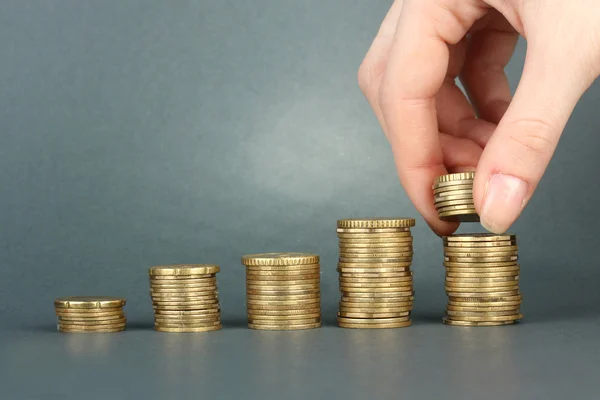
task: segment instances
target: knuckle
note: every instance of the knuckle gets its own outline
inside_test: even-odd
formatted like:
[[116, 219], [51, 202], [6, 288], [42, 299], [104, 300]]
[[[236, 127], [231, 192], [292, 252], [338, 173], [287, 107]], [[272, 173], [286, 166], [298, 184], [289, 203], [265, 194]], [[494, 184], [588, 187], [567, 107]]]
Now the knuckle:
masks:
[[555, 129], [552, 125], [542, 119], [534, 118], [519, 120], [514, 126], [514, 131], [508, 138], [526, 151], [541, 156], [546, 156], [552, 153], [555, 146], [554, 136], [553, 132]]
[[384, 59], [373, 62], [367, 56], [360, 66], [358, 72], [358, 81], [359, 87], [365, 96], [372, 97], [377, 93], [385, 72], [386, 66]]

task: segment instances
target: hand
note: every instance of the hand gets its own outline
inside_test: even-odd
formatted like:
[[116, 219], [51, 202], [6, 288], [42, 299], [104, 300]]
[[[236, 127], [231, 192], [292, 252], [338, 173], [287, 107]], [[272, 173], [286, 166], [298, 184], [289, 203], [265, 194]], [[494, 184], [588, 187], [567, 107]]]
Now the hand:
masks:
[[[552, 156], [566, 123], [578, 100], [600, 73], [600, 8], [595, 0], [395, 0], [359, 70], [359, 84], [372, 107], [391, 145], [401, 182], [418, 211], [437, 234], [446, 235], [455, 231], [459, 224], [440, 221], [433, 204], [432, 185], [435, 176], [477, 168], [473, 197], [483, 226], [493, 232], [504, 233], [517, 218], [535, 190]], [[527, 38], [528, 48], [522, 78], [512, 100], [504, 68], [512, 56], [519, 34]], [[469, 95], [470, 103], [454, 82], [458, 76]]]

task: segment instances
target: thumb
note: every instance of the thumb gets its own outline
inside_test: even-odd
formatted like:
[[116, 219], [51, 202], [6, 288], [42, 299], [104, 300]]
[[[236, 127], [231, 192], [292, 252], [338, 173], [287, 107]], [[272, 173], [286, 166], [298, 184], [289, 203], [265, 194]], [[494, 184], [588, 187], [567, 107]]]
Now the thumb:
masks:
[[494, 233], [502, 233], [509, 229], [519, 215], [536, 188], [551, 159], [563, 130], [578, 100], [593, 81], [587, 78], [581, 66], [568, 60], [565, 54], [555, 57], [543, 52], [535, 53], [529, 49], [522, 77], [512, 102], [485, 148], [479, 162], [475, 179], [473, 193], [475, 204], [483, 227]]

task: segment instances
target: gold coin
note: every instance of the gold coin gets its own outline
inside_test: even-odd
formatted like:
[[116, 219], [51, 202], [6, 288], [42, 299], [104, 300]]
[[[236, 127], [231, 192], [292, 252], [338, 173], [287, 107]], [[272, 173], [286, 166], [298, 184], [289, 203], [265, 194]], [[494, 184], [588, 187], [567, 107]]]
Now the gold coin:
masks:
[[340, 257], [339, 259], [340, 263], [351, 263], [358, 264], [356, 263], [367, 264], [393, 263], [395, 264], [406, 263], [412, 263], [412, 257], [392, 258], [356, 258]]
[[440, 184], [446, 182], [450, 182], [464, 180], [474, 180], [475, 176], [475, 171], [464, 172], [456, 173], [441, 175], [435, 178], [434, 185]]
[[373, 246], [354, 246], [340, 245], [339, 249], [341, 253], [403, 253], [410, 252], [412, 253], [413, 249], [412, 245], [401, 246], [397, 245], [391, 246], [379, 246], [381, 245]]
[[98, 309], [109, 308], [122, 307], [126, 304], [126, 300], [123, 298], [100, 296], [101, 297], [85, 296], [75, 296], [71, 297], [62, 297], [54, 300], [54, 304], [56, 308], [64, 308], [87, 309]]
[[[496, 312], [511, 311], [516, 314], [519, 311], [521, 302], [517, 303], [519, 304], [508, 306], [465, 306], [447, 305], [446, 308], [447, 312], [453, 311], [470, 312]], [[486, 304], [494, 304], [492, 303], [483, 303]], [[472, 304], [471, 302], [467, 304]]]
[[204, 332], [220, 330], [223, 326], [219, 324], [219, 325], [200, 327], [173, 328], [161, 326], [157, 326], [155, 325], [154, 329], [159, 332], [178, 333], [187, 333]]
[[444, 259], [445, 262], [460, 263], [483, 263], [485, 264], [499, 262], [507, 262], [511, 261], [514, 262], [518, 260], [518, 256], [489, 257], [451, 257], [445, 256]]
[[294, 291], [318, 290], [320, 286], [319, 282], [315, 283], [302, 284], [276, 285], [257, 285], [246, 283], [246, 290], [269, 291], [287, 291], [285, 292]]
[[389, 323], [409, 321], [411, 316], [407, 316], [392, 318], [352, 318], [342, 317], [338, 316], [337, 319], [338, 323], [365, 324], [384, 324]]
[[265, 301], [293, 300], [320, 299], [320, 291], [313, 291], [305, 294], [271, 294], [275, 292], [270, 292], [266, 294], [258, 293], [257, 292], [247, 293], [246, 298], [252, 300], [267, 300]]
[[179, 279], [161, 279], [159, 276], [159, 279], [153, 279], [156, 277], [150, 277], [149, 279], [150, 285], [157, 286], [179, 286], [177, 287], [186, 286], [194, 287], [199, 286], [208, 286], [217, 284], [217, 280], [215, 275], [211, 275], [211, 278], [191, 278], [191, 279], [179, 277], [178, 275]]
[[414, 253], [411, 251], [396, 251], [395, 247], [392, 252], [388, 249], [384, 249], [381, 251], [377, 249], [355, 249], [346, 251], [342, 251], [343, 249], [339, 252], [340, 257], [363, 258], [377, 258], [382, 257], [391, 258], [395, 258], [412, 257]]
[[438, 213], [441, 213], [455, 211], [470, 210], [474, 209], [474, 204], [472, 203], [457, 205], [439, 206], [439, 202], [436, 206]]
[[514, 282], [511, 284], [505, 282], [496, 284], [490, 284], [472, 283], [462, 284], [454, 282], [445, 284], [445, 289], [449, 291], [472, 291], [477, 292], [498, 291], [517, 290], [519, 286], [518, 282]]
[[94, 323], [96, 321], [114, 321], [124, 319], [125, 315], [122, 313], [112, 315], [88, 316], [83, 317], [77, 316], [59, 315], [58, 318], [59, 321], [78, 321], [90, 323]]
[[305, 306], [312, 306], [316, 304], [320, 304], [320, 298], [315, 299], [297, 300], [257, 300], [247, 299], [247, 306], [287, 306], [289, 305], [299, 307], [302, 305]]
[[350, 312], [343, 312], [338, 312], [338, 317], [353, 319], [367, 319], [371, 320], [386, 319], [393, 319], [398, 318], [410, 316], [410, 312], [406, 311], [407, 312], [398, 312], [376, 313], [372, 313]]
[[342, 328], [357, 329], [381, 329], [400, 328], [407, 327], [411, 326], [411, 321], [409, 320], [407, 321], [403, 321], [391, 323], [377, 324], [355, 323], [350, 323], [338, 322], [338, 326]]
[[[467, 253], [459, 252], [444, 252], [444, 256], [450, 258], [472, 258], [486, 260], [492, 258], [510, 258], [510, 259], [518, 257], [518, 252], [514, 251], [509, 252], [490, 252], [486, 253], [478, 252]], [[485, 262], [484, 260], [480, 262]]]
[[153, 300], [169, 302], [187, 301], [206, 300], [210, 300], [214, 299], [218, 297], [218, 292], [215, 290], [209, 292], [191, 293], [186, 292], [174, 293], [151, 293], [151, 297]]
[[496, 248], [503, 249], [506, 247], [513, 247], [518, 249], [518, 244], [517, 246], [516, 240], [494, 241], [481, 241], [477, 242], [459, 241], [451, 241], [443, 240], [444, 248], [450, 249], [454, 249], [459, 250], [464, 248], [471, 249], [483, 249]]
[[489, 322], [504, 321], [519, 320], [523, 318], [523, 314], [519, 313], [519, 314], [508, 315], [498, 316], [464, 316], [456, 317], [448, 315], [446, 318], [450, 320], [456, 321], [457, 320], [479, 322]]
[[153, 306], [163, 307], [164, 306], [178, 306], [182, 308], [189, 306], [207, 306], [220, 304], [218, 298], [202, 299], [198, 300], [194, 298], [189, 299], [185, 299], [183, 300], [177, 299], [173, 301], [169, 301], [159, 300], [153, 299]]
[[444, 265], [446, 268], [446, 272], [473, 273], [487, 273], [510, 272], [518, 272], [520, 268], [519, 264], [515, 262], [491, 263], [486, 263], [483, 265], [480, 263], [457, 263], [445, 262]]
[[410, 297], [414, 295], [414, 291], [409, 291], [387, 292], [359, 292], [341, 291], [343, 297], [354, 298], [378, 298], [376, 299], [385, 298], [399, 298], [404, 299]]
[[485, 279], [506, 278], [510, 279], [519, 280], [520, 275], [518, 270], [516, 271], [501, 272], [491, 273], [481, 273], [475, 272], [471, 273], [451, 272], [446, 271], [446, 278], [459, 279]]
[[509, 296], [498, 296], [491, 299], [473, 298], [475, 299], [467, 299], [460, 297], [457, 298], [449, 297], [449, 302], [485, 302], [496, 301], [505, 302], [522, 301], [522, 294], [516, 294]]
[[195, 275], [161, 275], [149, 276], [149, 279], [152, 284], [180, 284], [201, 282], [208, 279], [215, 279], [215, 274], [199, 274]]
[[412, 277], [412, 271], [403, 271], [405, 272], [391, 273], [376, 273], [378, 272], [372, 273], [339, 273], [339, 277], [346, 279], [346, 278], [353, 279], [392, 279], [401, 278]]
[[396, 277], [390, 278], [368, 278], [364, 277], [356, 278], [339, 276], [339, 283], [352, 284], [354, 283], [363, 285], [364, 284], [396, 284], [399, 282], [413, 282], [412, 274], [407, 276]]
[[94, 326], [101, 326], [108, 325], [112, 327], [122, 325], [126, 323], [126, 317], [119, 318], [121, 319], [103, 320], [86, 321], [80, 320], [66, 320], [60, 317], [58, 320], [61, 326], [69, 326], [74, 325], [78, 326], [81, 325], [93, 327]]
[[506, 311], [471, 311], [453, 310], [447, 309], [446, 312], [447, 315], [453, 318], [460, 319], [463, 317], [483, 317], [481, 318], [489, 317], [493, 317], [512, 316], [519, 313], [513, 309]]
[[414, 227], [416, 222], [414, 218], [405, 218], [383, 218], [353, 219], [342, 219], [337, 221], [337, 228], [407, 228]]
[[153, 304], [153, 308], [155, 313], [158, 311], [189, 311], [204, 310], [214, 308], [219, 303], [215, 303], [211, 304], [193, 304], [171, 305], [157, 304]]
[[282, 253], [268, 253], [244, 255], [242, 258], [242, 264], [248, 266], [289, 266], [313, 264], [319, 264], [319, 256], [315, 254], [305, 253], [284, 252]]
[[250, 329], [259, 330], [299, 330], [319, 328], [321, 327], [321, 322], [314, 323], [308, 324], [286, 325], [288, 326], [278, 325], [256, 324], [249, 323], [248, 326]]
[[412, 234], [409, 230], [407, 231], [386, 232], [382, 232], [374, 233], [376, 232], [368, 233], [342, 233], [338, 232], [337, 236], [340, 240], [345, 239], [350, 239], [354, 240], [363, 239], [377, 240], [382, 239], [389, 239], [408, 238], [412, 239]]
[[306, 314], [321, 313], [320, 303], [312, 307], [301, 307], [289, 309], [277, 309], [253, 308], [248, 308], [247, 310], [249, 314], [263, 315], [284, 316], [289, 316]]
[[501, 234], [501, 235], [489, 233], [472, 233], [468, 234], [456, 234], [448, 236], [445, 236], [441, 239], [446, 242], [485, 242], [508, 241], [516, 241], [516, 236], [511, 234]]
[[[476, 246], [472, 247], [462, 246], [444, 246], [444, 252], [449, 252], [472, 253], [480, 253], [501, 252], [517, 252], [519, 247], [515, 244], [511, 245], [493, 246]], [[496, 243], [494, 242], [479, 242], [485, 244]], [[460, 244], [465, 244], [462, 242], [454, 242]]]
[[449, 201], [464, 200], [473, 201], [472, 190], [466, 189], [467, 193], [457, 194], [452, 193], [454, 192], [448, 191], [444, 192], [434, 195], [434, 204], [441, 202]]
[[205, 290], [209, 288], [214, 290], [217, 286], [216, 282], [211, 283], [213, 284], [207, 285], [160, 285], [150, 284], [150, 289], [158, 291], [195, 291], [193, 290], [201, 291]]
[[188, 322], [182, 323], [173, 322], [165, 323], [161, 323], [155, 322], [155, 326], [159, 326], [169, 328], [176, 328], [191, 327], [195, 327], [214, 326], [219, 325], [222, 323], [220, 321], [216, 321], [211, 321], [202, 322], [194, 323], [186, 323]]
[[336, 230], [338, 234], [372, 234], [391, 233], [395, 233], [410, 232], [410, 228], [337, 228]]
[[321, 318], [321, 311], [314, 313], [299, 314], [289, 315], [267, 315], [259, 313], [248, 313], [248, 320], [258, 322], [258, 323], [272, 321], [272, 323], [288, 322], [293, 323], [305, 323], [318, 322]]
[[508, 297], [519, 296], [519, 290], [512, 290], [510, 291], [486, 292], [452, 292], [446, 291], [448, 297], [465, 298], [465, 301], [474, 301], [470, 299], [480, 298], [481, 299], [485, 299], [485, 301], [502, 301], [501, 299]]
[[[340, 305], [340, 313], [345, 314], [354, 314], [359, 313], [368, 314], [372, 314], [374, 315], [368, 318], [386, 318], [381, 315], [388, 314], [403, 313], [412, 311], [412, 305], [408, 306], [400, 307], [388, 307], [384, 306], [380, 307], [369, 307], [365, 306], [359, 307], [352, 307], [344, 306]], [[343, 315], [341, 316], [352, 317], [351, 315]]]
[[375, 246], [380, 245], [386, 246], [391, 245], [410, 246], [413, 242], [413, 236], [401, 236], [399, 237], [382, 237], [349, 239], [343, 238], [339, 238], [339, 245], [363, 247]]
[[122, 315], [124, 310], [120, 307], [116, 308], [106, 309], [78, 309], [58, 308], [54, 309], [57, 316], [68, 316], [76, 318], [91, 318], [109, 316]]
[[450, 196], [468, 195], [472, 196], [472, 185], [459, 185], [451, 187], [446, 187], [435, 189], [433, 191], [434, 199], [439, 197]]
[[59, 320], [58, 326], [63, 329], [80, 330], [86, 330], [86, 331], [102, 329], [113, 329], [124, 328], [126, 325], [126, 321], [121, 321], [116, 323], [108, 324], [95, 324], [91, 325], [85, 324], [77, 324], [65, 323]]
[[472, 200], [452, 200], [454, 201], [450, 201], [436, 202], [434, 205], [437, 211], [448, 211], [450, 206], [451, 207], [462, 207], [471, 209], [474, 208], [474, 204]]
[[497, 326], [510, 325], [516, 323], [514, 320], [510, 321], [485, 322], [463, 321], [457, 321], [446, 318], [443, 318], [442, 321], [444, 324], [449, 325], [469, 327], [486, 326]]
[[266, 272], [270, 272], [276, 274], [292, 274], [296, 273], [301, 274], [309, 274], [320, 273], [320, 264], [308, 264], [304, 265], [297, 265], [287, 266], [277, 265], [271, 266], [267, 265], [253, 266], [246, 266], [246, 272], [253, 274], [262, 274]]
[[196, 316], [200, 316], [217, 313], [220, 313], [220, 307], [218, 304], [211, 306], [213, 307], [197, 310], [154, 310], [154, 315], [165, 316], [191, 316], [189, 317]]
[[519, 300], [517, 301], [500, 301], [484, 302], [480, 301], [476, 302], [452, 301], [449, 301], [447, 306], [448, 308], [452, 307], [452, 309], [460, 310], [464, 308], [467, 309], [471, 309], [475, 310], [482, 309], [482, 310], [487, 308], [492, 309], [519, 309], [523, 301]]
[[171, 276], [192, 275], [196, 275], [215, 274], [219, 272], [221, 268], [217, 265], [209, 264], [178, 264], [174, 265], [154, 266], [149, 269], [149, 275], [153, 276], [157, 275], [161, 276], [164, 275]]
[[126, 326], [124, 324], [123, 326], [106, 328], [83, 329], [63, 326], [57, 326], [58, 331], [64, 333], [110, 333], [121, 332], [125, 330]]
[[341, 261], [337, 263], [338, 267], [359, 268], [409, 268], [413, 261], [392, 262], [380, 262], [382, 261], [374, 262], [366, 262], [362, 260], [356, 260], [356, 262], [345, 262]]
[[351, 274], [365, 273], [382, 274], [380, 273], [392, 274], [405, 273], [410, 272], [410, 267], [390, 268], [348, 268], [342, 267], [344, 268], [337, 268], [337, 271], [341, 273], [353, 273]]
[[154, 320], [156, 324], [167, 326], [182, 325], [208, 325], [212, 324], [216, 322], [220, 322], [220, 314], [216, 314], [203, 317], [189, 317], [155, 316]]
[[320, 274], [305, 274], [297, 275], [299, 274], [291, 275], [276, 275], [268, 274], [270, 275], [250, 274], [246, 273], [246, 282], [259, 281], [263, 282], [268, 281], [276, 281], [278, 282], [273, 284], [284, 284], [284, 282], [295, 281], [301, 281], [305, 282], [318, 281], [320, 280]]
[[413, 306], [413, 300], [409, 298], [402, 298], [398, 301], [389, 301], [389, 299], [361, 299], [364, 300], [374, 300], [372, 301], [353, 301], [357, 298], [344, 298], [339, 302], [340, 308], [367, 308], [378, 309], [382, 308], [389, 309], [401, 309]]
[[400, 284], [396, 283], [390, 284], [377, 284], [380, 285], [385, 285], [383, 286], [374, 286], [367, 284], [346, 284], [340, 283], [339, 286], [340, 290], [344, 291], [348, 291], [356, 293], [361, 292], [368, 292], [377, 293], [402, 291], [411, 290], [413, 286], [411, 282]]
[[463, 284], [474, 283], [480, 283], [484, 284], [489, 283], [489, 284], [506, 282], [504, 283], [518, 283], [519, 275], [515, 275], [508, 277], [486, 278], [483, 277], [467, 278], [462, 277], [458, 278], [449, 276], [446, 276], [445, 281], [451, 283]]
[[196, 288], [188, 290], [183, 289], [161, 289], [151, 288], [150, 294], [157, 297], [192, 297], [203, 296], [219, 292], [216, 286], [212, 287]]
[[275, 280], [275, 281], [259, 279], [246, 279], [246, 284], [256, 286], [274, 286], [278, 287], [299, 286], [314, 285], [318, 286], [320, 282], [320, 277], [316, 277], [318, 278], [308, 280], [307, 278], [302, 280], [298, 279], [282, 280]]
[[339, 281], [339, 288], [347, 288], [352, 291], [355, 288], [373, 288], [377, 289], [382, 288], [411, 288], [413, 285], [412, 281], [397, 282], [377, 283], [365, 283], [347, 282]]
[[457, 187], [472, 187], [474, 181], [472, 180], [456, 180], [458, 181], [447, 182], [443, 182], [439, 184], [435, 184], [432, 186], [432, 190], [445, 189], [451, 190]]

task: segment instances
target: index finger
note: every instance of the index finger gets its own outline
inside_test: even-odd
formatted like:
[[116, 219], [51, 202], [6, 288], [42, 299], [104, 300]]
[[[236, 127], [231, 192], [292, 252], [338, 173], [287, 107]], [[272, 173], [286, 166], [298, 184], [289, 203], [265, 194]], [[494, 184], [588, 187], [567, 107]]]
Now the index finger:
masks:
[[380, 92], [380, 104], [387, 128], [400, 180], [412, 202], [435, 232], [441, 235], [451, 234], [456, 228], [457, 224], [440, 221], [434, 206], [431, 186], [436, 176], [448, 173], [444, 165], [437, 123], [435, 97], [442, 85], [446, 75], [449, 61], [449, 51], [448, 44], [458, 43], [465, 35], [474, 22], [486, 13], [486, 7], [478, 0], [459, 1], [445, 0], [406, 0], [403, 7]]

